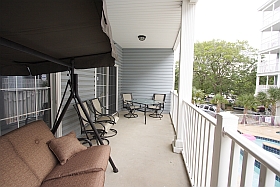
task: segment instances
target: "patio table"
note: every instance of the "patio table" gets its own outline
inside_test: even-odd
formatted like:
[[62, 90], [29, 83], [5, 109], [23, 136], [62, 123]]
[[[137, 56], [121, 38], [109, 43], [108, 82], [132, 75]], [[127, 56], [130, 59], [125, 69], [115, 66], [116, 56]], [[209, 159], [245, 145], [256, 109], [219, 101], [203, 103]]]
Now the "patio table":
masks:
[[146, 123], [146, 114], [148, 105], [160, 105], [161, 103], [162, 102], [150, 99], [134, 99], [130, 101], [128, 102], [130, 102], [134, 104], [134, 103], [137, 104], [141, 104], [139, 105], [144, 107], [140, 107], [139, 109], [136, 110], [143, 112], [144, 112], [145, 125]]

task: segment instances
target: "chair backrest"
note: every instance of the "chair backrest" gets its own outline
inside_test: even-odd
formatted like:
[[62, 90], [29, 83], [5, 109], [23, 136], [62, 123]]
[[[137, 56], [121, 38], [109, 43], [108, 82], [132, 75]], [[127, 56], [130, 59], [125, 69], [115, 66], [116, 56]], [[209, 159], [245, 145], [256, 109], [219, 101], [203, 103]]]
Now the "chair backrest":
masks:
[[126, 101], [131, 101], [133, 99], [132, 94], [133, 93], [123, 93], [122, 96], [123, 100]]
[[[78, 114], [78, 116], [80, 120], [81, 123], [83, 124], [80, 124], [86, 126], [88, 122], [86, 116], [81, 107], [80, 104], [76, 104], [75, 106], [74, 104], [74, 107], [76, 110]], [[86, 101], [85, 101], [82, 103], [84, 107], [85, 108], [87, 113], [90, 114], [88, 107], [86, 103]]]
[[122, 93], [121, 95], [123, 104], [123, 108], [127, 108], [127, 104], [128, 105], [130, 104], [126, 101], [131, 101], [133, 99], [132, 94], [133, 93]]
[[165, 101], [166, 94], [153, 94], [153, 100], [160, 101], [164, 103]]
[[161, 108], [164, 108], [164, 104], [166, 96], [166, 94], [153, 94], [153, 100], [158, 101], [159, 101], [163, 104], [160, 105]]
[[91, 99], [90, 101], [94, 110], [96, 114], [102, 114], [102, 108], [103, 108], [101, 103], [99, 99], [100, 98], [93, 98], [95, 99]]
[[[85, 114], [82, 109], [79, 103], [78, 103], [74, 105], [74, 107], [78, 115], [78, 116], [80, 123], [81, 130], [81, 134], [86, 134], [86, 135], [89, 140], [89, 137], [86, 131], [86, 126], [90, 125], [89, 124]], [[90, 114], [86, 101], [85, 101], [82, 103], [87, 113]]]

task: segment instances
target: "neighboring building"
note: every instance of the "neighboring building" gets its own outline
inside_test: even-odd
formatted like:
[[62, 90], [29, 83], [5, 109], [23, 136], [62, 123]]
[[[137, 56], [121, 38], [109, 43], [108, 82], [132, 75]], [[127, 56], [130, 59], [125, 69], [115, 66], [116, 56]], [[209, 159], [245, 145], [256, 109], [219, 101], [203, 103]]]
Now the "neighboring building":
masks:
[[268, 0], [264, 5], [259, 8], [259, 11], [262, 11], [263, 16], [261, 32], [262, 32], [261, 41], [261, 46], [259, 52], [259, 59], [257, 71], [256, 88], [256, 93], [262, 91], [266, 91], [269, 87], [274, 86], [280, 87], [280, 64], [279, 60], [280, 46], [280, 0]]

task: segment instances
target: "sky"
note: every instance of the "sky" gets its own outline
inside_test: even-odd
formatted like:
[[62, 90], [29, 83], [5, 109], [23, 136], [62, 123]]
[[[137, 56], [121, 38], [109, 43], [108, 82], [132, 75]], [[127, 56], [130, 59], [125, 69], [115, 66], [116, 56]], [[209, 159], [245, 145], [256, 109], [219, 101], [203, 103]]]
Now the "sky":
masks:
[[258, 9], [269, 0], [198, 0], [196, 5], [195, 26], [195, 42], [209, 41], [213, 39], [217, 39], [224, 40], [230, 42], [235, 42], [238, 40], [247, 40], [252, 47], [259, 49], [261, 41], [261, 34], [260, 30], [262, 25], [262, 13]]

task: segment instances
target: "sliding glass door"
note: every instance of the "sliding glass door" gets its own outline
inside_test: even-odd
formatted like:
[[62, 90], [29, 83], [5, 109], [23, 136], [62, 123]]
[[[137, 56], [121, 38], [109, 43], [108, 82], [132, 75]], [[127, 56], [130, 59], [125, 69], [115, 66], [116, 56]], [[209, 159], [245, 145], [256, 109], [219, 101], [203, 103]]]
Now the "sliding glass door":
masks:
[[96, 73], [96, 97], [99, 97], [103, 105], [107, 108], [112, 110], [116, 110], [117, 108], [117, 67], [113, 66], [115, 67], [107, 67], [97, 68]]

